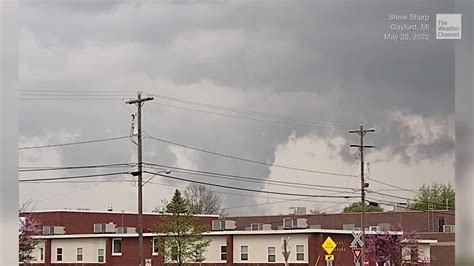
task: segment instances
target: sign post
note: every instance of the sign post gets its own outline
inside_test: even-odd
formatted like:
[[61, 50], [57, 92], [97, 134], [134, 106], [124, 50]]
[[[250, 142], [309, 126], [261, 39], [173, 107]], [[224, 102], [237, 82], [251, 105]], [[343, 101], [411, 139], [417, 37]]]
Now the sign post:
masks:
[[334, 255], [331, 255], [334, 250], [337, 246], [337, 245], [334, 241], [330, 236], [328, 236], [322, 245], [323, 248], [327, 254], [326, 256], [325, 254], [326, 265], [328, 266], [332, 266], [333, 264], [334, 259]]
[[[352, 250], [354, 257], [354, 265], [357, 266], [361, 266], [361, 262], [363, 249], [364, 244], [362, 240], [362, 232], [354, 231], [352, 233], [353, 237], [354, 235], [354, 239], [352, 242], [350, 246], [352, 249]], [[364, 266], [369, 264], [365, 264], [364, 262]]]
[[355, 262], [357, 266], [357, 262], [360, 266], [360, 262], [362, 253], [362, 248], [352, 248], [352, 252], [354, 256], [354, 264]]

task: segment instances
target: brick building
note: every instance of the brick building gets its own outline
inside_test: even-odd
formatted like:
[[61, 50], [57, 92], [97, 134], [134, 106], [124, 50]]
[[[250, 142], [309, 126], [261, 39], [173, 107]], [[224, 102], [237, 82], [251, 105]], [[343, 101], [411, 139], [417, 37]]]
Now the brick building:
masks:
[[[294, 215], [238, 217], [228, 217], [225, 222], [220, 221], [216, 215], [198, 215], [199, 223], [208, 225], [214, 229], [204, 235], [212, 242], [203, 255], [206, 259], [202, 264], [211, 265], [249, 265], [284, 264], [281, 252], [282, 237], [290, 237], [291, 252], [289, 262], [295, 265], [325, 265], [324, 252], [321, 245], [329, 235], [337, 242], [334, 265], [353, 265], [353, 256], [350, 245], [353, 239], [352, 232], [360, 222], [360, 214], [322, 214], [320, 215]], [[52, 211], [32, 212], [31, 215], [43, 222], [43, 235], [39, 236], [40, 242], [34, 253], [36, 260], [33, 265], [137, 265], [137, 235], [134, 229], [138, 217], [133, 213], [111, 212], [77, 211]], [[429, 228], [436, 229], [435, 222], [431, 226], [428, 221], [442, 221], [443, 216], [445, 225], [454, 224], [454, 217], [447, 212], [438, 212], [426, 215], [422, 212], [392, 212], [368, 214], [367, 219], [370, 231], [393, 225], [409, 226], [410, 230], [419, 232], [418, 250], [422, 251], [419, 260], [432, 263], [424, 265], [454, 265], [454, 233], [438, 232], [420, 232]], [[151, 265], [163, 265], [163, 260], [153, 245], [157, 235], [152, 233], [153, 224], [159, 223], [161, 219], [159, 214], [144, 214], [144, 243], [145, 257]]]

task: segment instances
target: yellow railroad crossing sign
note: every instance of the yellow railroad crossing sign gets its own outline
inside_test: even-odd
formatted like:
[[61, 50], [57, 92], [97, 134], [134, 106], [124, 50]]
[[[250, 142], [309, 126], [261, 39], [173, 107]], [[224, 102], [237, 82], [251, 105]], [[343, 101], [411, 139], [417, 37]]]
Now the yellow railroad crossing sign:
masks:
[[325, 260], [328, 261], [334, 261], [334, 255], [325, 255]]
[[329, 235], [323, 243], [322, 246], [326, 253], [331, 254], [336, 247], [337, 246], [335, 242], [334, 242], [330, 236]]

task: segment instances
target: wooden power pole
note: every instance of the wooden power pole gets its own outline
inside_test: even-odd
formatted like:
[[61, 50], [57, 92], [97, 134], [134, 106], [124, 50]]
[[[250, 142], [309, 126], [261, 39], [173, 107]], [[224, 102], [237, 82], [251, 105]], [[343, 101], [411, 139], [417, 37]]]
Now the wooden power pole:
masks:
[[362, 250], [362, 265], [364, 265], [365, 257], [365, 202], [366, 204], [365, 195], [365, 190], [369, 184], [365, 182], [364, 171], [364, 150], [367, 148], [374, 148], [375, 146], [368, 145], [364, 145], [364, 137], [367, 132], [374, 132], [374, 129], [364, 129], [363, 124], [361, 124], [359, 130], [350, 130], [349, 133], [357, 133], [360, 137], [360, 144], [351, 144], [350, 147], [355, 147], [359, 148], [360, 153], [361, 167], [361, 217], [362, 243], [363, 241]]
[[138, 237], [139, 235], [138, 248], [139, 266], [144, 266], [143, 236], [143, 207], [142, 186], [143, 188], [142, 176], [143, 172], [142, 167], [142, 131], [141, 127], [142, 125], [141, 114], [141, 110], [144, 102], [149, 101], [154, 99], [151, 97], [141, 98], [141, 92], [137, 92], [137, 99], [132, 100], [125, 102], [128, 104], [136, 104], [138, 109], [137, 117], [138, 123], [137, 145], [138, 149], [138, 171], [131, 174], [138, 177], [137, 188], [138, 186]]

